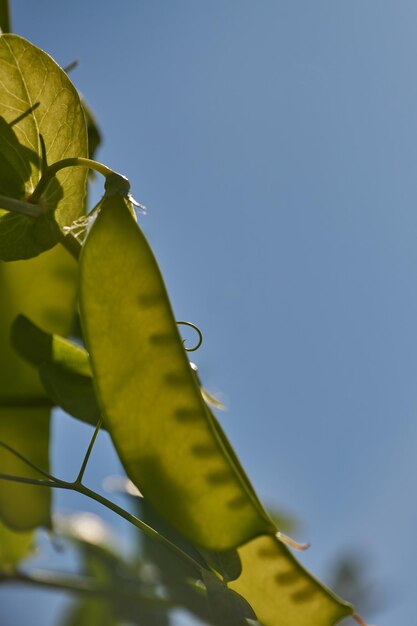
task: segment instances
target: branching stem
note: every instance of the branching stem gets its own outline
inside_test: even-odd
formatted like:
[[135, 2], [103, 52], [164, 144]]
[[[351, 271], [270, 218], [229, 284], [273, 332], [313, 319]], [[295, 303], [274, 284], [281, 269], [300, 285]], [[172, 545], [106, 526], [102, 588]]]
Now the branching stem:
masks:
[[6, 196], [0, 194], [0, 208], [11, 212], [16, 213], [35, 218], [39, 217], [45, 213], [45, 209], [40, 205], [31, 203]]
[[84, 458], [78, 475], [75, 481], [76, 484], [80, 485], [84, 476], [87, 465], [96, 440], [102, 425], [102, 418], [100, 418], [97, 424], [87, 450]]
[[164, 545], [189, 565], [192, 565], [200, 573], [203, 568], [201, 564], [171, 541], [140, 519], [127, 511], [115, 503], [82, 484], [82, 479], [101, 425], [101, 419], [95, 430], [91, 440], [78, 475], [74, 481], [65, 481], [58, 478], [51, 474], [47, 473], [6, 443], [0, 441], [0, 446], [7, 450], [27, 465], [47, 478], [47, 480], [15, 476], [7, 474], [0, 474], [0, 480], [5, 480], [38, 486], [70, 490], [86, 496], [112, 511], [133, 525], [140, 530], [150, 538], [155, 540]]
[[56, 478], [35, 464], [8, 444], [4, 442], [0, 441], [0, 446], [7, 451], [20, 460], [28, 466], [47, 479], [55, 481]]
[[140, 597], [137, 592], [132, 592], [128, 589], [110, 586], [99, 585], [92, 579], [86, 577], [70, 575], [59, 575], [55, 572], [51, 572], [39, 570], [27, 573], [16, 570], [14, 571], [0, 571], [0, 583], [15, 583], [44, 588], [60, 590], [72, 593], [79, 593], [106, 598], [112, 598], [113, 595], [116, 601], [122, 596], [125, 601], [135, 601], [139, 604], [144, 607], [150, 608], [155, 605], [158, 607], [170, 608], [173, 604], [168, 600], [163, 600], [162, 598]]

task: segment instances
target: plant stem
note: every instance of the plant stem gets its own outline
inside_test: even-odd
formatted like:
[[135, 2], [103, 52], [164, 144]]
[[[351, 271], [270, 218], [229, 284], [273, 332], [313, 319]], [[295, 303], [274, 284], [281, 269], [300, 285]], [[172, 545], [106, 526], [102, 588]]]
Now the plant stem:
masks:
[[27, 216], [35, 218], [39, 217], [46, 212], [42, 206], [19, 200], [2, 195], [0, 195], [0, 208], [14, 213], [18, 213]]
[[12, 447], [6, 443], [0, 440], [0, 447], [4, 449], [24, 463], [32, 469], [48, 480], [55, 481], [55, 477], [47, 472], [31, 461]]
[[108, 499], [93, 491], [83, 485], [74, 484], [73, 489], [78, 492], [96, 501], [126, 520], [143, 532], [149, 537], [164, 545], [188, 564], [197, 569], [200, 573], [203, 568], [203, 566], [175, 544], [144, 522], [138, 518]]
[[94, 500], [115, 513], [136, 527], [149, 537], [157, 541], [173, 552], [186, 563], [196, 569], [200, 574], [204, 566], [201, 564], [171, 541], [144, 522], [115, 503], [77, 481], [69, 482], [51, 476], [51, 480], [45, 480], [14, 476], [6, 474], [0, 474], [0, 479], [45, 487], [65, 489], [79, 493]]
[[99, 432], [102, 425], [102, 419], [100, 418], [97, 424], [87, 450], [84, 458], [78, 475], [75, 481], [76, 484], [81, 485], [84, 474], [96, 440]]
[[5, 572], [0, 572], [0, 582], [3, 583], [7, 582], [12, 583], [21, 583], [25, 584], [80, 593], [101, 593], [104, 591], [93, 584], [88, 580], [73, 576], [62, 576], [58, 575], [54, 572], [34, 572], [27, 574], [19, 571]]
[[95, 170], [100, 173], [105, 177], [107, 177], [115, 172], [103, 164], [87, 158], [77, 157], [73, 157], [71, 158], [63, 159], [47, 167], [36, 187], [29, 199], [29, 202], [36, 204], [39, 200], [51, 180], [59, 170], [69, 167], [83, 167]]
[[158, 597], [154, 600], [150, 597], [142, 597], [123, 588], [118, 587], [117, 590], [110, 586], [97, 585], [94, 580], [85, 577], [69, 575], [57, 575], [56, 572], [38, 571], [27, 573], [16, 570], [14, 571], [0, 571], [0, 583], [15, 583], [22, 584], [50, 589], [60, 590], [72, 593], [79, 593], [107, 598], [114, 596], [114, 600], [120, 600], [120, 597], [127, 601], [135, 601], [150, 608], [153, 606], [168, 608], [172, 607], [172, 603], [168, 600], [164, 600]]
[[37, 485], [35, 486], [56, 487], [55, 483], [51, 481], [40, 479], [33, 479], [25, 477], [16, 476], [0, 473], [0, 480], [6, 480], [14, 482], [20, 482], [18, 483]]

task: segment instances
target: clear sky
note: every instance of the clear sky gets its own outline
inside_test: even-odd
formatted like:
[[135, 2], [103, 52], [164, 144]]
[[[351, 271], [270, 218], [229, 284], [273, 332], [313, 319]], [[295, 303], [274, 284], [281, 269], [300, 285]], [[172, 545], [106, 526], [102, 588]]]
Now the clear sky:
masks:
[[[189, 319], [203, 329], [204, 345], [195, 357], [206, 388], [222, 391], [230, 410], [220, 418], [262, 498], [301, 521], [297, 538], [313, 542], [313, 548], [300, 559], [318, 575], [329, 581], [331, 566], [341, 554], [351, 553], [364, 555], [364, 577], [380, 591], [380, 607], [369, 618], [380, 626], [415, 623], [417, 499], [414, 492], [417, 472], [417, 5], [413, 0], [127, 0], [118, 3], [95, 0], [12, 0], [13, 30], [48, 51], [63, 66], [78, 58], [81, 63], [71, 76], [96, 113], [106, 140], [97, 158], [130, 178], [134, 195], [148, 207], [148, 215], [140, 221], [160, 262], [178, 319]], [[88, 430], [59, 415], [54, 422], [56, 468], [65, 473], [76, 464], [88, 435]], [[98, 486], [102, 475], [119, 471], [102, 440], [90, 481]], [[54, 626], [52, 605], [38, 609], [31, 626]], [[57, 508], [93, 507], [86, 501], [58, 494]], [[23, 617], [34, 596], [16, 590], [11, 599], [29, 598], [17, 609]]]

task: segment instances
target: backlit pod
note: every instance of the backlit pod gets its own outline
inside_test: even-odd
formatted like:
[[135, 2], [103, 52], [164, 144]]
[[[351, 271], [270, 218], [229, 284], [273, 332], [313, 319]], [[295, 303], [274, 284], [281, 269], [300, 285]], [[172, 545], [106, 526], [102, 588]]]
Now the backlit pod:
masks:
[[220, 427], [204, 401], [182, 343], [160, 271], [150, 247], [121, 195], [112, 195], [104, 198], [100, 213], [91, 230], [82, 252], [80, 274], [80, 308], [85, 339], [90, 354], [97, 395], [104, 420], [127, 473], [159, 514], [193, 542], [208, 549], [223, 550], [235, 547], [258, 535], [277, 532], [275, 526], [263, 508]]

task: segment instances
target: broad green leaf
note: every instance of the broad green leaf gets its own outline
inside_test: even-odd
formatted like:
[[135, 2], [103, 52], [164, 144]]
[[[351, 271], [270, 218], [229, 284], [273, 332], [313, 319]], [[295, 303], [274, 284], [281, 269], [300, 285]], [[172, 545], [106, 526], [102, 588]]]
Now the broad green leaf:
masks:
[[54, 335], [43, 330], [24, 315], [18, 315], [12, 325], [12, 339], [13, 345], [19, 354], [34, 365], [38, 366], [51, 361], [68, 369], [68, 371], [87, 377], [92, 377], [88, 354], [82, 347], [75, 344], [69, 340], [56, 334]]
[[54, 247], [59, 241], [59, 236], [60, 230], [58, 225], [50, 214], [34, 217], [8, 212], [2, 212], [0, 208], [0, 259], [7, 262], [25, 259], [29, 259], [42, 253]]
[[17, 532], [10, 529], [0, 522], [0, 573], [3, 566], [14, 566], [30, 555], [33, 549], [33, 533], [30, 531]]
[[287, 547], [273, 537], [262, 536], [239, 548], [243, 569], [241, 576], [235, 581], [231, 582], [228, 586], [243, 596], [251, 605], [263, 626], [298, 626], [302, 624], [310, 626], [332, 626], [345, 617], [353, 613], [352, 606], [344, 602], [310, 575], [297, 561]]
[[[47, 471], [49, 464], [49, 410], [41, 408], [8, 408], [0, 407], [0, 440], [9, 445], [42, 469]], [[50, 502], [51, 496], [49, 488], [28, 485], [2, 480], [0, 484], [0, 518], [11, 528], [17, 530], [29, 530], [36, 526], [51, 527], [50, 514]], [[38, 479], [42, 477], [39, 473], [32, 469], [6, 449], [0, 448], [0, 472], [11, 475]]]
[[21, 356], [37, 367], [44, 389], [52, 402], [74, 417], [95, 426], [100, 416], [92, 380], [88, 354], [84, 349], [59, 336], [46, 333], [24, 316], [20, 314], [15, 320], [12, 327], [12, 339], [14, 347]]
[[116, 194], [105, 198], [100, 212], [83, 247], [81, 259], [80, 298], [81, 319], [86, 343], [90, 354], [98, 398], [104, 420], [128, 475], [160, 515], [193, 542], [208, 549], [219, 550], [231, 549], [262, 533], [275, 532], [275, 527], [259, 502], [249, 482], [226, 441], [204, 401], [182, 343], [158, 266], [149, 246], [123, 198]]
[[52, 401], [70, 415], [88, 424], [95, 426], [100, 418], [100, 410], [97, 403], [92, 380], [90, 377], [79, 375], [56, 363], [51, 362], [41, 365], [39, 369], [40, 377], [46, 392]]
[[230, 589], [211, 572], [204, 570], [202, 575], [204, 584], [206, 588], [211, 610], [217, 626], [244, 626], [249, 623], [247, 620], [256, 621], [256, 616], [252, 608], [246, 600], [236, 592]]
[[[45, 144], [48, 165], [69, 157], [88, 157], [86, 122], [78, 93], [65, 73], [49, 55], [19, 36], [4, 33], [0, 38], [0, 82], [3, 86], [0, 107], [0, 195], [22, 200], [28, 198], [35, 188], [41, 177], [42, 170], [45, 166], [42, 156], [41, 135]], [[46, 218], [37, 225], [30, 217], [19, 215], [11, 217], [0, 202], [0, 258], [11, 260], [17, 258], [11, 254], [13, 244], [15, 255], [22, 250], [22, 259], [34, 256], [56, 244], [56, 232]], [[61, 171], [49, 184], [41, 198], [40, 204], [54, 214], [60, 227], [70, 224], [83, 212], [87, 171], [81, 168], [69, 168]]]

